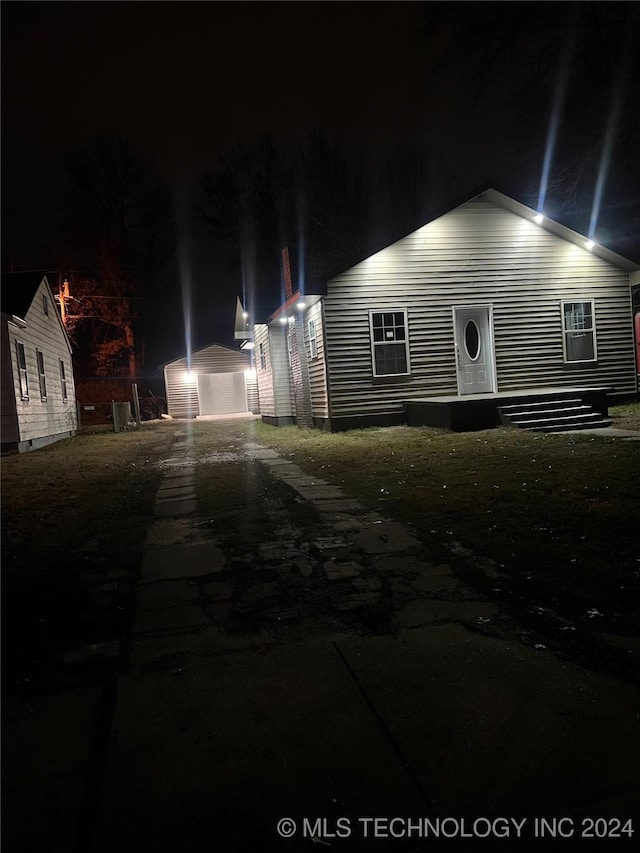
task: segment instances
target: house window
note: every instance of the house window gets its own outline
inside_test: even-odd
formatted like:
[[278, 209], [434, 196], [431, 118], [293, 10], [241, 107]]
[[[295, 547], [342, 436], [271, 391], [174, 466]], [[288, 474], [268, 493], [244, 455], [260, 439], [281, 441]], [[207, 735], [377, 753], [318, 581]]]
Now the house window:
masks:
[[65, 368], [64, 362], [61, 358], [59, 361], [59, 367], [61, 387], [62, 398], [63, 402], [67, 402], [68, 398], [67, 386]]
[[261, 342], [259, 345], [259, 350], [260, 370], [266, 370], [266, 357], [265, 353], [264, 344]]
[[26, 363], [25, 349], [22, 342], [16, 341], [15, 343], [18, 369], [19, 378], [20, 394], [22, 400], [28, 400], [29, 398], [28, 381]]
[[407, 330], [407, 313], [406, 309], [387, 312], [370, 312], [370, 326], [373, 368], [373, 376], [407, 375], [409, 371], [408, 337]]
[[564, 350], [564, 360], [568, 363], [596, 361], [595, 321], [594, 304], [592, 300], [588, 301], [574, 301], [562, 303]]
[[287, 349], [287, 353], [288, 365], [290, 369], [292, 366], [292, 337], [290, 332], [286, 336]]
[[317, 358], [317, 342], [316, 321], [312, 318], [308, 323], [309, 349], [310, 359], [313, 359]]
[[46, 316], [49, 316], [49, 305], [48, 296], [45, 294], [42, 295], [43, 305], [43, 311]]
[[40, 350], [36, 349], [37, 366], [41, 400], [46, 401], [47, 397], [46, 380], [43, 354]]

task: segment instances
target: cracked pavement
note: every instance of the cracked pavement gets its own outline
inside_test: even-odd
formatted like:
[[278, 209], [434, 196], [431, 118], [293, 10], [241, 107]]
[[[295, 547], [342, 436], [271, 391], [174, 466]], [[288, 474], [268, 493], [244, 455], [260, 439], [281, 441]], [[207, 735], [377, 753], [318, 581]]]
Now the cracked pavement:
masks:
[[[56, 774], [74, 784], [57, 785], [58, 823], [33, 827], [20, 849], [106, 851], [245, 850], [304, 851], [316, 847], [302, 831], [305, 818], [325, 820], [321, 842], [337, 850], [455, 849], [451, 839], [377, 838], [331, 833], [341, 818], [354, 827], [363, 816], [464, 819], [526, 818], [529, 832], [518, 838], [517, 850], [548, 850], [550, 841], [533, 836], [533, 817], [567, 817], [578, 828], [586, 818], [639, 820], [640, 696], [636, 685], [556, 655], [542, 642], [526, 644], [499, 597], [490, 592], [496, 568], [487, 560], [482, 567], [489, 582], [483, 592], [462, 580], [455, 561], [474, 561], [470, 552], [453, 544], [450, 562], [430, 552], [409, 527], [386, 519], [267, 448], [250, 443], [225, 455], [224, 462], [250, 464], [253, 478], [245, 506], [209, 518], [197, 495], [197, 471], [186, 428], [176, 426], [171, 458], [165, 460], [136, 585], [130, 638], [125, 648], [93, 650], [118, 663], [102, 691], [92, 685], [49, 698], [48, 721], [72, 747], [51, 758]], [[284, 839], [275, 828], [282, 818], [291, 818], [299, 831]], [[31, 806], [51, 797], [43, 778]], [[23, 737], [34, 737], [27, 720]]]

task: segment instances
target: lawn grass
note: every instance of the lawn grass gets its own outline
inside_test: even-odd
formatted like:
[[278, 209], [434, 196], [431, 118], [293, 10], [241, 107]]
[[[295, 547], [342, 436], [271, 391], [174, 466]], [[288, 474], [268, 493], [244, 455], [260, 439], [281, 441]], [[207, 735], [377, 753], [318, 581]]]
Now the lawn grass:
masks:
[[[171, 434], [159, 424], [138, 431], [121, 433], [88, 431], [38, 450], [2, 459], [3, 637], [3, 682], [12, 689], [19, 679], [33, 682], [48, 669], [54, 657], [68, 648], [114, 639], [124, 628], [127, 597], [132, 589], [161, 474], [156, 459], [170, 447]], [[102, 591], [106, 583], [111, 591]]]
[[[640, 443], [593, 435], [545, 435], [504, 428], [463, 434], [428, 428], [393, 427], [336, 433], [270, 427], [258, 421], [225, 423], [195, 421], [184, 430], [192, 441], [189, 452], [198, 460], [197, 481], [199, 512], [211, 513], [235, 547], [244, 540], [248, 547], [274, 535], [273, 525], [281, 523], [269, 509], [269, 496], [276, 489], [288, 512], [308, 513], [308, 507], [286, 498], [284, 485], [275, 486], [263, 468], [241, 457], [245, 442], [253, 441], [272, 447], [315, 477], [340, 485], [345, 493], [386, 516], [413, 525], [430, 551], [450, 561], [449, 544], [456, 542], [499, 563], [504, 576], [500, 584], [605, 632], [638, 635], [637, 617], [640, 585], [639, 498]], [[126, 434], [91, 430], [41, 450], [2, 459], [2, 507], [4, 675], [9, 681], [46, 666], [46, 657], [65, 648], [111, 639], [124, 629], [133, 586], [162, 471], [159, 461], [170, 456], [175, 429], [163, 421]], [[615, 426], [640, 429], [640, 405], [614, 408]], [[113, 585], [113, 573], [119, 574], [113, 593], [102, 589]]]
[[[455, 542], [499, 563], [512, 589], [525, 596], [531, 595], [570, 618], [587, 620], [607, 631], [637, 634], [637, 609], [640, 580], [640, 551], [638, 539], [640, 443], [587, 433], [549, 435], [505, 428], [469, 433], [453, 433], [439, 429], [399, 427], [356, 430], [332, 434], [289, 427], [276, 428], [257, 422], [233, 425], [234, 441], [252, 440], [271, 447], [313, 475], [343, 488], [345, 492], [388, 517], [412, 524], [431, 549]], [[201, 456], [214, 451], [230, 426], [211, 423], [195, 423], [194, 444]], [[624, 406], [625, 429], [640, 423], [640, 406]]]
[[2, 458], [2, 476], [3, 544], [9, 548], [9, 554], [20, 552], [24, 555], [41, 547], [71, 551], [81, 546], [83, 541], [98, 535], [109, 536], [108, 517], [124, 514], [128, 517], [135, 516], [136, 498], [150, 482], [160, 482], [160, 473], [154, 464], [159, 449], [169, 446], [169, 435], [151, 425], [138, 431], [118, 433], [88, 431], [33, 452]]
[[640, 403], [628, 403], [609, 408], [609, 415], [613, 418], [615, 428], [634, 430], [640, 430]]

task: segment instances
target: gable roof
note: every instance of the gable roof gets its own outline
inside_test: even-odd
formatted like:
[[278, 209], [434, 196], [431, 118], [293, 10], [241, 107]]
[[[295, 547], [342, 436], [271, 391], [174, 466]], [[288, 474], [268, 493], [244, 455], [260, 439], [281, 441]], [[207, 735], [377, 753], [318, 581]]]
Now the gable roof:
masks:
[[[252, 312], [255, 318], [252, 322], [269, 323], [302, 297], [308, 302], [310, 295], [315, 298], [326, 295], [328, 282], [350, 269], [455, 210], [476, 199], [483, 197], [492, 203], [532, 222], [544, 229], [567, 241], [575, 244], [586, 250], [587, 237], [576, 231], [545, 215], [541, 223], [535, 222], [538, 212], [488, 184], [483, 184], [461, 197], [451, 204], [434, 212], [425, 222], [410, 231], [387, 240], [357, 257], [347, 266], [325, 271], [315, 282], [307, 282], [304, 296], [297, 292], [267, 316], [268, 309], [262, 305], [260, 310]], [[632, 273], [632, 280], [636, 281], [633, 275], [637, 274], [637, 283], [640, 284], [640, 265], [596, 242], [589, 249], [589, 253]]]
[[47, 274], [45, 270], [9, 273], [3, 273], [1, 280], [1, 311], [6, 314], [23, 319], [30, 308], [37, 291]]
[[[508, 196], [492, 188], [488, 188], [472, 198], [483, 196], [494, 203], [524, 218], [534, 221], [537, 215], [536, 211]], [[539, 226], [570, 242], [584, 248], [588, 238], [554, 220], [545, 216]], [[621, 268], [631, 271], [640, 269], [639, 265], [595, 242], [589, 251], [593, 254]]]
[[[348, 267], [335, 270], [325, 276], [320, 290], [325, 294], [327, 282], [355, 266], [444, 216], [476, 199], [482, 197], [499, 206], [533, 222], [538, 212], [491, 186], [485, 184], [459, 198], [453, 203], [437, 211], [425, 222], [408, 232], [388, 241], [354, 260]], [[589, 238], [554, 220], [545, 216], [539, 226], [560, 237], [583, 248]], [[638, 264], [595, 242], [590, 253], [630, 272], [640, 269]]]
[[[214, 341], [208, 344], [191, 351], [191, 357], [192, 357], [206, 350], [214, 348], [214, 347], [225, 351], [240, 355], [244, 357], [246, 354], [238, 347], [234, 347], [226, 345]], [[180, 362], [187, 358], [188, 353], [183, 353], [182, 355], [169, 361], [161, 363], [158, 367], [163, 368], [172, 364]]]
[[47, 275], [57, 275], [50, 271], [42, 270], [34, 271], [10, 273], [3, 273], [1, 279], [1, 289], [0, 300], [2, 313], [24, 320], [42, 283], [46, 280], [46, 286], [52, 299], [52, 314], [56, 317], [70, 353], [74, 350], [61, 316], [57, 301]]
[[253, 336], [253, 331], [248, 322], [248, 314], [245, 310], [239, 297], [236, 298], [236, 307], [234, 329], [234, 339], [242, 341], [252, 340]]

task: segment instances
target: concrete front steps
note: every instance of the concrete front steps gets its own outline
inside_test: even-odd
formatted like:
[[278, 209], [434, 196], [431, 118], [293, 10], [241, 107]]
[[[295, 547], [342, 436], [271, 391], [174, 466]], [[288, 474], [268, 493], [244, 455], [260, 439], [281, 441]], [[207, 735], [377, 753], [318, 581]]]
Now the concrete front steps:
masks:
[[597, 411], [579, 397], [575, 396], [569, 398], [548, 400], [537, 402], [525, 402], [497, 407], [502, 424], [533, 431], [546, 432], [558, 432], [582, 429], [592, 429], [608, 427], [612, 425], [612, 420]]

